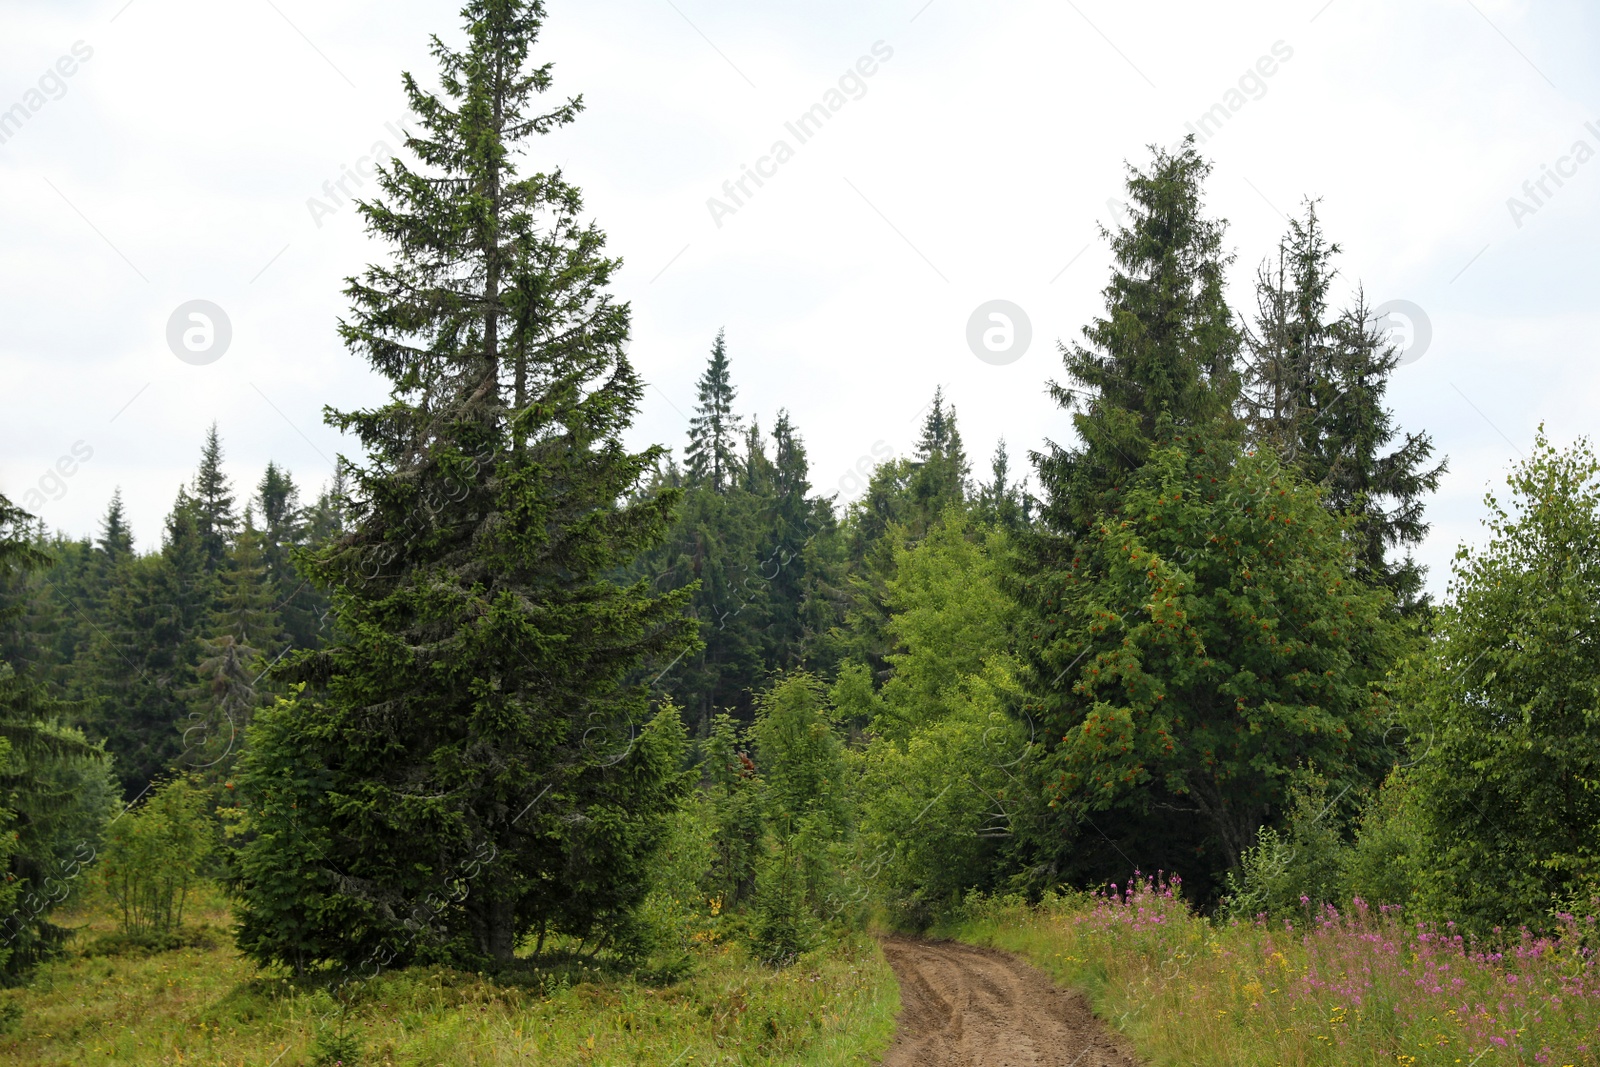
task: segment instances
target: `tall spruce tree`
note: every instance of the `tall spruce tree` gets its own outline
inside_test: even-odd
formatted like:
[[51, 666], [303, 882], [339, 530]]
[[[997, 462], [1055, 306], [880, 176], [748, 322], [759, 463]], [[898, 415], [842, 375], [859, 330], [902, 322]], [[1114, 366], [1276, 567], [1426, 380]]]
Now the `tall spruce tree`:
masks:
[[736, 444], [741, 432], [741, 420], [732, 408], [737, 391], [731, 382], [724, 330], [718, 331], [707, 367], [698, 384], [698, 400], [695, 415], [690, 419], [689, 442], [686, 451], [686, 465], [690, 484], [708, 484], [714, 491], [722, 492], [734, 483], [735, 473], [739, 468]]
[[1020, 483], [1011, 481], [1010, 456], [1005, 440], [1001, 437], [991, 461], [991, 481], [979, 485], [975, 500], [975, 512], [981, 520], [1011, 531], [1016, 531], [1026, 526], [1030, 519], [1029, 500], [1025, 480]]
[[213, 573], [222, 568], [237, 528], [238, 519], [235, 510], [235, 498], [230, 481], [222, 469], [223, 453], [217, 426], [214, 421], [208, 430], [199, 465], [190, 488], [190, 497], [207, 570]]
[[1314, 440], [1322, 413], [1315, 409], [1318, 402], [1327, 399], [1317, 387], [1318, 378], [1331, 363], [1333, 340], [1329, 327], [1328, 304], [1336, 271], [1332, 264], [1341, 248], [1326, 241], [1316, 211], [1316, 201], [1307, 201], [1304, 219], [1293, 219], [1276, 252], [1276, 262], [1269, 258], [1258, 269], [1256, 281], [1256, 312], [1254, 325], [1243, 329], [1244, 353], [1240, 409], [1252, 443], [1272, 447], [1284, 463], [1300, 464], [1307, 436]]
[[129, 799], [138, 795], [184, 754], [186, 741], [195, 741], [198, 735], [184, 736], [191, 724], [186, 696], [201, 652], [198, 642], [215, 607], [219, 578], [209, 567], [209, 552], [201, 530], [198, 507], [188, 493], [181, 489], [166, 522], [161, 552], [130, 559], [117, 572], [116, 580], [106, 594], [103, 618], [94, 629], [85, 654], [83, 671], [89, 706], [88, 723], [92, 733], [104, 737]]
[[1400, 432], [1384, 399], [1398, 355], [1378, 330], [1359, 287], [1348, 310], [1335, 315], [1330, 309], [1330, 295], [1337, 272], [1332, 262], [1341, 249], [1324, 238], [1314, 201], [1307, 201], [1303, 219], [1292, 219], [1275, 257], [1257, 271], [1255, 324], [1246, 331], [1245, 385], [1239, 406], [1253, 444], [1270, 447], [1310, 482], [1321, 487], [1326, 507], [1357, 519], [1351, 533], [1359, 542], [1354, 564], [1359, 578], [1387, 586], [1408, 609], [1426, 602], [1421, 592], [1423, 570], [1411, 557], [1391, 561], [1389, 551], [1419, 544], [1429, 530], [1422, 514], [1422, 497], [1436, 489], [1447, 463], [1428, 466], [1435, 446], [1427, 433], [1406, 434], [1393, 451], [1383, 452]]
[[298, 570], [293, 561], [295, 553], [306, 545], [311, 535], [311, 509], [301, 506], [298, 488], [290, 472], [269, 461], [257, 488], [254, 502], [261, 514], [260, 549], [266, 581], [274, 599], [274, 612], [287, 640], [296, 648], [313, 648], [320, 642], [318, 631], [321, 617], [327, 605], [325, 596]]
[[185, 766], [220, 774], [232, 767], [242, 745], [244, 733], [259, 702], [258, 687], [267, 666], [281, 650], [282, 636], [277, 617], [274, 590], [266, 569], [262, 532], [255, 527], [252, 508], [248, 506], [226, 570], [221, 574], [215, 608], [198, 638], [199, 652], [194, 669], [199, 683], [186, 691], [192, 707], [185, 726]]
[[109, 561], [116, 563], [131, 555], [134, 549], [133, 535], [127, 523], [121, 491], [119, 486], [114, 491], [101, 525], [101, 533], [95, 544]]
[[1148, 171], [1129, 166], [1126, 187], [1132, 211], [1116, 234], [1101, 228], [1111, 245], [1115, 267], [1104, 293], [1106, 313], [1083, 330], [1085, 343], [1061, 346], [1069, 385], [1051, 383], [1052, 396], [1071, 416], [1082, 445], [1068, 449], [1054, 443], [1033, 456], [1045, 496], [1044, 518], [1059, 531], [1086, 530], [1098, 515], [1115, 509], [1121, 489], [1159, 443], [1158, 423], [1165, 414], [1175, 432], [1228, 419], [1238, 390], [1238, 333], [1224, 298], [1224, 271], [1232, 259], [1223, 249], [1224, 222], [1204, 215], [1202, 185], [1211, 165], [1198, 154], [1191, 136], [1175, 154], [1155, 146]]
[[330, 423], [359, 435], [369, 459], [352, 467], [345, 535], [313, 556], [312, 572], [332, 593], [338, 625], [330, 648], [300, 655], [295, 668], [314, 689], [259, 714], [239, 774], [252, 836], [238, 858], [242, 946], [252, 957], [295, 965], [426, 957], [507, 962], [524, 938], [558, 931], [615, 943], [624, 937], [680, 776], [682, 729], [670, 707], [650, 718], [641, 668], [665, 666], [695, 641], [682, 592], [652, 597], [643, 582], [623, 587], [608, 578], [661, 536], [679, 494], [634, 495], [662, 451], [629, 452], [619, 439], [634, 415], [643, 387], [624, 354], [630, 312], [605, 292], [619, 262], [605, 256], [601, 230], [581, 222], [581, 194], [556, 172], [518, 176], [527, 138], [571, 123], [582, 104], [575, 98], [538, 113], [534, 99], [551, 88], [551, 68], [529, 60], [545, 14], [538, 0], [469, 0], [465, 48], [432, 41], [443, 91], [435, 94], [404, 78], [419, 130], [405, 145], [420, 165], [393, 160], [379, 176], [383, 199], [360, 206], [372, 234], [392, 246], [392, 260], [349, 283], [353, 312], [341, 327], [346, 343], [392, 383], [389, 403], [373, 410], [329, 413]]
[[970, 471], [954, 406], [946, 403], [941, 388], [937, 386], [931, 407], [925, 419], [916, 452], [918, 466], [909, 486], [910, 503], [924, 517], [923, 528], [935, 520], [950, 506], [960, 506], [966, 500]]

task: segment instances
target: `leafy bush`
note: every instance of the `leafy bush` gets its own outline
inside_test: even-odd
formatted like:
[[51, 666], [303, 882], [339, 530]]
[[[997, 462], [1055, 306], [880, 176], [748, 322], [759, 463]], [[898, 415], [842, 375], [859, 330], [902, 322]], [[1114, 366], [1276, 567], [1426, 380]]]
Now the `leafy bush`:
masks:
[[1400, 686], [1418, 764], [1410, 774], [1426, 848], [1415, 903], [1423, 918], [1454, 920], [1481, 934], [1495, 926], [1553, 928], [1566, 902], [1586, 899], [1600, 876], [1600, 789], [1600, 650], [1600, 460], [1586, 440], [1563, 452], [1552, 446], [1541, 430], [1530, 458], [1509, 474], [1510, 507], [1489, 496], [1488, 545], [1458, 551], [1449, 604], [1440, 610], [1432, 646], [1415, 662]]
[[106, 857], [100, 871], [105, 887], [119, 910], [123, 932], [129, 935], [171, 934], [180, 928], [187, 898], [200, 879], [201, 866], [213, 850], [213, 828], [208, 814], [209, 794], [195, 777], [179, 777], [160, 785], [143, 805], [111, 824], [107, 831]]
[[1277, 918], [1319, 910], [1325, 904], [1342, 902], [1348, 848], [1340, 831], [1342, 820], [1337, 809], [1338, 797], [1328, 798], [1326, 780], [1313, 773], [1303, 773], [1290, 791], [1289, 817], [1283, 830], [1262, 825], [1257, 834], [1257, 844], [1244, 851], [1238, 871], [1228, 873], [1225, 913], [1234, 919], [1249, 921], [1262, 916]]

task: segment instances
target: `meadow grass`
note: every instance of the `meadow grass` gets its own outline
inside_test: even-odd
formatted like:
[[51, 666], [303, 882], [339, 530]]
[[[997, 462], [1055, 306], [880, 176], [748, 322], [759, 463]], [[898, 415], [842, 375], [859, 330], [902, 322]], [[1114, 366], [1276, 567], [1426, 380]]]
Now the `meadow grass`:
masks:
[[226, 901], [211, 891], [200, 899], [185, 947], [155, 952], [98, 940], [115, 931], [110, 911], [92, 904], [60, 918], [79, 928], [66, 955], [41, 965], [29, 986], [0, 992], [0, 1005], [20, 1006], [22, 1019], [0, 1041], [0, 1063], [45, 1066], [75, 1064], [295, 1067], [343, 1059], [345, 1066], [550, 1064], [687, 1066], [728, 1063], [822, 1065], [871, 1063], [891, 1041], [898, 1002], [898, 988], [875, 942], [858, 935], [836, 940], [780, 970], [754, 963], [740, 945], [708, 938], [697, 950], [690, 973], [675, 983], [653, 984], [571, 962], [512, 984], [444, 968], [416, 968], [383, 974], [356, 987], [344, 1010], [325, 992], [241, 959], [231, 943]]
[[1368, 908], [1356, 901], [1347, 915], [1327, 909], [1298, 923], [1218, 923], [1196, 916], [1168, 885], [1148, 882], [1106, 892], [1049, 898], [1036, 908], [1015, 900], [982, 902], [970, 908], [966, 920], [944, 932], [963, 940], [1016, 952], [1047, 971], [1059, 984], [1084, 990], [1098, 1014], [1127, 1035], [1145, 1058], [1159, 1067], [1202, 1065], [1452, 1067], [1572, 1067], [1600, 1064], [1600, 972], [1594, 957], [1594, 925], [1567, 919], [1561, 938], [1510, 937], [1493, 945], [1475, 945], [1454, 932], [1405, 922], [1396, 910]]

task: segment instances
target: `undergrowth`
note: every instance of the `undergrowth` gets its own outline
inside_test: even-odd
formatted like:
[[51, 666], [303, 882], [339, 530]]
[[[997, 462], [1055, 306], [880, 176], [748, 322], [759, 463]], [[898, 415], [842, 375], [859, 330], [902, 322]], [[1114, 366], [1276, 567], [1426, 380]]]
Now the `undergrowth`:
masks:
[[65, 956], [42, 965], [30, 987], [0, 991], [0, 1016], [21, 1015], [0, 1039], [0, 1062], [45, 1067], [82, 1064], [289, 1067], [341, 1063], [346, 1067], [389, 1065], [622, 1064], [662, 1067], [717, 1063], [867, 1064], [889, 1044], [898, 1007], [898, 989], [875, 944], [860, 935], [834, 940], [780, 970], [756, 963], [738, 941], [702, 937], [676, 981], [628, 974], [573, 954], [504, 978], [438, 968], [415, 968], [380, 975], [332, 997], [326, 988], [257, 968], [232, 949], [224, 898], [208, 890], [176, 947], [118, 941], [110, 912], [93, 901], [65, 920], [79, 928]]
[[1170, 884], [1147, 882], [1100, 893], [1049, 897], [1037, 907], [1015, 899], [974, 901], [962, 920], [943, 931], [962, 940], [1020, 953], [1067, 986], [1084, 990], [1099, 1015], [1131, 1038], [1141, 1054], [1158, 1067], [1205, 1065], [1460, 1067], [1579, 1067], [1600, 1063], [1600, 971], [1594, 956], [1594, 923], [1565, 917], [1560, 937], [1538, 938], [1524, 932], [1475, 945], [1454, 931], [1409, 923], [1394, 909], [1370, 909], [1356, 900], [1346, 914], [1328, 908], [1295, 922], [1215, 923], [1192, 912]]

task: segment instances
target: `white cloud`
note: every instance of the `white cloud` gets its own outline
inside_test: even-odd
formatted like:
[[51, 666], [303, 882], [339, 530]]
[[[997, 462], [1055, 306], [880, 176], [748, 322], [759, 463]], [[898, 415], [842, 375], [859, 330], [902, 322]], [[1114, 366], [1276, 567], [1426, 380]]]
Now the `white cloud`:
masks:
[[[543, 55], [555, 62], [558, 95], [583, 94], [589, 110], [577, 125], [534, 146], [533, 166], [563, 165], [627, 264], [618, 291], [635, 306], [634, 358], [653, 384], [634, 436], [679, 445], [695, 379], [717, 328], [726, 325], [744, 407], [764, 421], [788, 405], [809, 442], [817, 485], [830, 488], [880, 441], [903, 450], [936, 383], [953, 393], [977, 464], [1003, 433], [1016, 451], [1071, 434], [1042, 389], [1060, 371], [1054, 341], [1074, 337], [1097, 309], [1109, 262], [1094, 227], [1147, 142], [1171, 143], [1281, 40], [1294, 54], [1203, 148], [1216, 159], [1209, 204], [1232, 223], [1234, 304], [1303, 194], [1320, 196], [1348, 278], [1362, 280], [1373, 303], [1401, 297], [1425, 306], [1436, 328], [1432, 350], [1396, 376], [1393, 398], [1404, 427], [1432, 432], [1453, 471], [1431, 510], [1439, 525], [1424, 554], [1441, 586], [1455, 539], [1475, 537], [1483, 488], [1527, 442], [1541, 417], [1560, 440], [1587, 430], [1599, 379], [1594, 358], [1598, 167], [1587, 168], [1519, 231], [1504, 203], [1599, 117], [1593, 15], [1579, 4], [1354, 1], [1213, 5], [1026, 0], [742, 5], [710, 0], [553, 0]], [[341, 442], [320, 420], [321, 406], [372, 403], [382, 388], [337, 342], [342, 280], [375, 255], [347, 207], [314, 226], [305, 204], [358, 160], [403, 109], [399, 70], [432, 80], [426, 35], [456, 36], [456, 4], [355, 0], [339, 5], [114, 1], [21, 6], [0, 43], [0, 102], [16, 99], [78, 39], [96, 50], [68, 87], [0, 149], [1, 278], [6, 326], [0, 342], [0, 489], [27, 487], [79, 439], [96, 450], [43, 516], [73, 533], [92, 530], [113, 486], [122, 484], [140, 540], [150, 545], [212, 419], [218, 419], [241, 488], [273, 457], [314, 488]], [[719, 231], [704, 204], [881, 39], [895, 56]], [[161, 339], [171, 309], [194, 297], [217, 301], [235, 326], [229, 354], [206, 368], [179, 364]], [[1033, 350], [1010, 367], [979, 363], [962, 338], [972, 309], [997, 297], [1021, 304], [1034, 322]]]

